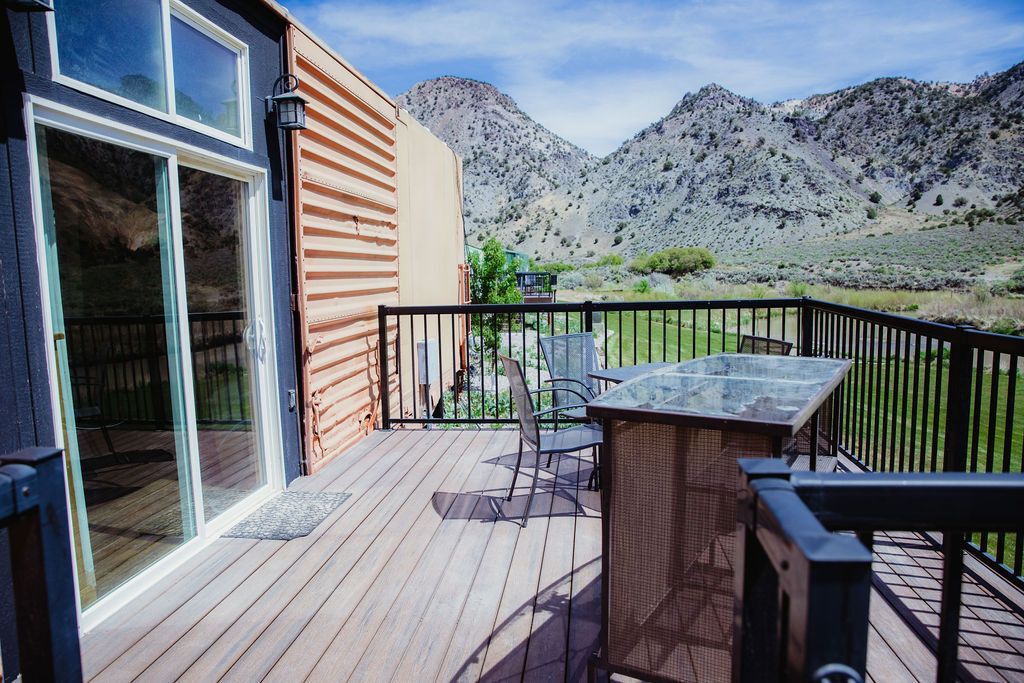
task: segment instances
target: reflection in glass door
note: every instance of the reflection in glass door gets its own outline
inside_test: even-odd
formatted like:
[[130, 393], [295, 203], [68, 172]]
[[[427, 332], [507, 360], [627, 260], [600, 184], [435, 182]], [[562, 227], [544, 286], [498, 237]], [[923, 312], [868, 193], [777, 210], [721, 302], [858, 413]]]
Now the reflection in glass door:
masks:
[[69, 481], [81, 599], [83, 609], [196, 534], [189, 475], [188, 444], [170, 214], [168, 160], [40, 125], [36, 130], [56, 368]]
[[68, 478], [82, 608], [88, 607], [196, 535], [205, 524], [265, 485], [268, 479], [261, 453], [259, 379], [267, 351], [252, 285], [248, 220], [251, 190], [245, 181], [177, 164], [175, 155], [159, 156], [41, 125], [36, 130], [46, 264], [61, 423], [68, 464]]
[[182, 233], [199, 451], [204, 512], [209, 521], [267, 482], [257, 447], [254, 362], [263, 342], [259, 321], [251, 313], [244, 243], [248, 187], [244, 182], [196, 169], [180, 167], [179, 178]]

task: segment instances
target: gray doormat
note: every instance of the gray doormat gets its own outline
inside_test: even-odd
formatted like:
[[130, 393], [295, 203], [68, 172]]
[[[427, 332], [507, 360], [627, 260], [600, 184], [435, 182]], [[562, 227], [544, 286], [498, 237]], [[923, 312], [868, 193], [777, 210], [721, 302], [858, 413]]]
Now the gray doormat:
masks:
[[308, 535], [336, 509], [353, 494], [345, 492], [311, 492], [287, 491], [279, 494], [264, 504], [223, 535], [227, 537], [267, 540], [290, 540]]

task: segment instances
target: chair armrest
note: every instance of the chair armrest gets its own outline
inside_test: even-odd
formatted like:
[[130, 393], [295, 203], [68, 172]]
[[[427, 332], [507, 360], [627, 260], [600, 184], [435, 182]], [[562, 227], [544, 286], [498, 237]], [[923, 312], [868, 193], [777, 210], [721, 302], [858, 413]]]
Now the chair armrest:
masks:
[[[596, 396], [590, 386], [580, 380], [572, 378], [562, 377], [554, 377], [543, 381], [548, 383], [557, 382], [571, 382], [581, 385], [591, 396], [591, 398], [595, 398]], [[557, 388], [560, 390], [569, 390], [564, 388]]]
[[534, 417], [538, 417], [560, 411], [578, 408], [586, 407], [586, 403], [578, 404], [559, 406], [532, 413]]
[[530, 396], [543, 393], [551, 393], [559, 391], [569, 392], [577, 396], [585, 403], [590, 402], [588, 398], [579, 392], [572, 389], [561, 387], [558, 388], [553, 387], [549, 388], [543, 388], [529, 391]]

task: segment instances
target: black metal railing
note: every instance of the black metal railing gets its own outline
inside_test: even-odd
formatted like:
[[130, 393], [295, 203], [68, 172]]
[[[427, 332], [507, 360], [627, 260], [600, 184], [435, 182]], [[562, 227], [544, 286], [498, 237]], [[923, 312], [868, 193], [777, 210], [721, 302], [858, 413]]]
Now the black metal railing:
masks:
[[4, 623], [3, 634], [10, 639], [0, 643], [4, 657], [4, 677], [14, 679], [20, 671], [24, 681], [74, 681], [82, 679], [74, 579], [61, 450], [52, 448], [30, 448], [0, 457], [0, 524], [7, 529], [14, 611], [14, 629], [7, 628], [10, 624]]
[[[159, 315], [143, 316], [111, 316], [67, 317], [65, 323], [71, 388], [75, 407], [87, 406], [103, 420], [144, 424], [167, 425], [172, 415], [165, 316]], [[249, 352], [244, 344], [245, 322], [243, 311], [221, 311], [213, 313], [189, 313], [189, 331], [197, 420], [202, 423], [231, 423], [251, 420], [246, 357]]]
[[524, 299], [532, 297], [551, 297], [552, 302], [557, 289], [557, 274], [546, 272], [518, 272], [515, 274], [517, 287]]
[[[967, 673], [959, 670], [957, 656], [964, 553], [963, 535], [979, 529], [1005, 533], [1017, 529], [1024, 509], [1024, 474], [923, 473], [792, 473], [781, 461], [766, 459], [740, 460], [737, 557], [735, 654], [734, 681], [804, 680], [864, 680], [867, 646], [872, 534], [883, 531], [942, 532], [942, 585], [936, 653], [938, 682], [952, 681]], [[856, 532], [856, 537], [836, 532]]]
[[[852, 369], [837, 395], [831, 423], [841, 453], [867, 470], [882, 472], [1024, 472], [1024, 360], [1024, 339], [804, 298], [704, 301], [596, 302], [545, 304], [380, 307], [381, 370], [388, 389], [381, 392], [381, 422], [384, 429], [400, 425], [476, 426], [514, 423], [511, 395], [502, 375], [499, 352], [520, 360], [530, 383], [540, 387], [548, 376], [538, 340], [545, 335], [591, 331], [608, 368], [657, 361], [678, 361], [737, 350], [743, 333], [792, 341], [797, 354], [851, 359]], [[1024, 588], [1024, 529], [1013, 531], [976, 531], [967, 540], [979, 557]]]

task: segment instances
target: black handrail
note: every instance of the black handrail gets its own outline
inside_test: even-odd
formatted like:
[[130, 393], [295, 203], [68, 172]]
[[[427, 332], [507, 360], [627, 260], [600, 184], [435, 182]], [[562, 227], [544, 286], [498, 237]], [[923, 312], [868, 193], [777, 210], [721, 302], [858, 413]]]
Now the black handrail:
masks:
[[[387, 371], [381, 374], [381, 426], [514, 424], [514, 411], [496, 359], [499, 349], [521, 361], [530, 383], [540, 387], [544, 378], [539, 336], [591, 330], [608, 367], [659, 361], [679, 361], [723, 351], [736, 351], [742, 334], [762, 335], [792, 342], [796, 354], [851, 359], [852, 371], [835, 395], [830, 425], [837, 451], [866, 470], [884, 472], [1021, 472], [1024, 442], [1024, 338], [979, 331], [969, 327], [932, 322], [804, 297], [800, 298], [623, 302], [600, 302], [380, 307], [378, 320], [383, 349], [389, 349]], [[972, 534], [965, 540], [978, 558], [1024, 589], [1024, 530]], [[427, 338], [438, 339], [437, 351], [426, 360], [442, 379], [432, 387], [430, 396], [418, 391], [415, 346]]]
[[[859, 541], [870, 543], [874, 531], [940, 531], [943, 535], [943, 569], [936, 679], [943, 682], [956, 680], [960, 603], [963, 567], [963, 534], [976, 530], [1013, 531], [1019, 529], [1024, 502], [1024, 474], [911, 473], [907, 474], [791, 472], [780, 460], [740, 459], [739, 521], [744, 532], [737, 540], [739, 572], [737, 582], [737, 680], [767, 680], [764, 672], [777, 671], [780, 656], [790, 680], [815, 680], [813, 673], [829, 662], [845, 665], [863, 678], [868, 624], [867, 603], [869, 587], [865, 580], [863, 561], [870, 572], [870, 552]], [[789, 598], [789, 640], [781, 640], [774, 623], [779, 614], [778, 593], [771, 587], [778, 586]], [[855, 531], [858, 537], [838, 535], [836, 531]], [[822, 573], [814, 575], [809, 568], [818, 566]]]
[[[5, 676], [13, 678], [20, 671], [25, 681], [76, 681], [82, 679], [82, 672], [76, 606], [76, 597], [65, 493], [62, 450], [53, 448], [30, 448], [0, 457], [0, 523], [8, 529], [17, 644], [4, 642]], [[17, 651], [18, 658], [10, 656]]]

